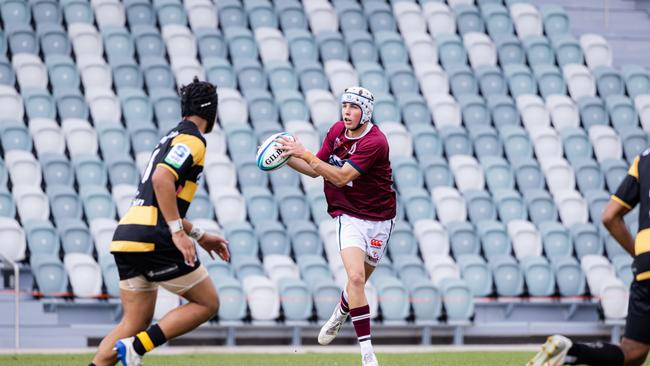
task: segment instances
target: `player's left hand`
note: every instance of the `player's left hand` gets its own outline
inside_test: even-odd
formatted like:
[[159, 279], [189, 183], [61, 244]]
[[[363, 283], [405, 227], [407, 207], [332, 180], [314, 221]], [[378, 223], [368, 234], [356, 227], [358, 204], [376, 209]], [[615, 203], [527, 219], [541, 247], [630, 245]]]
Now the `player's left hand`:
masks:
[[278, 149], [285, 151], [280, 155], [283, 157], [288, 157], [292, 156], [300, 158], [307, 150], [298, 138], [294, 136], [294, 140], [289, 139], [283, 136], [277, 140], [278, 145]]
[[223, 260], [227, 262], [230, 260], [230, 254], [228, 248], [228, 241], [224, 238], [220, 236], [212, 234], [205, 233], [199, 242], [198, 240], [199, 245], [209, 254], [212, 259], [214, 259], [213, 251]]

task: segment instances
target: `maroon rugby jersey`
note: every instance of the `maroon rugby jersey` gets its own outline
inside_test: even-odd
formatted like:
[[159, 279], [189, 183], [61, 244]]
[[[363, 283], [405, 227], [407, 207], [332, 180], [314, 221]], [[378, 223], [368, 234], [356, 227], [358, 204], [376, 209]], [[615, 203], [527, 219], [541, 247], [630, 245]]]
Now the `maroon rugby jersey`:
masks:
[[376, 125], [372, 125], [360, 138], [352, 139], [345, 136], [345, 127], [343, 121], [338, 121], [330, 128], [319, 151], [316, 156], [323, 161], [340, 168], [347, 162], [361, 173], [360, 176], [340, 189], [325, 179], [324, 191], [328, 205], [328, 213], [333, 217], [344, 214], [361, 219], [375, 221], [392, 220], [396, 215], [396, 195], [392, 187], [392, 172], [389, 159], [389, 145], [385, 136]]

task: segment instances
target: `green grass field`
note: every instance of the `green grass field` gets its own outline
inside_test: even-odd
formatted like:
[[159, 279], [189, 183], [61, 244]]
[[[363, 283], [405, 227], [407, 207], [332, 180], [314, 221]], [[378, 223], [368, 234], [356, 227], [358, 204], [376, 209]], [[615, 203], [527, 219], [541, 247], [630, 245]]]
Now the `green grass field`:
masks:
[[[300, 354], [197, 354], [158, 356], [154, 355], [148, 356], [144, 359], [146, 366], [283, 366], [360, 366], [360, 355], [351, 353], [341, 354], [313, 353]], [[533, 354], [529, 352], [439, 352], [441, 353], [387, 354], [378, 354], [378, 358], [382, 366], [493, 366], [505, 366], [510, 365], [523, 366]], [[87, 365], [92, 356], [88, 355], [4, 355], [0, 356], [0, 365], [40, 366]]]

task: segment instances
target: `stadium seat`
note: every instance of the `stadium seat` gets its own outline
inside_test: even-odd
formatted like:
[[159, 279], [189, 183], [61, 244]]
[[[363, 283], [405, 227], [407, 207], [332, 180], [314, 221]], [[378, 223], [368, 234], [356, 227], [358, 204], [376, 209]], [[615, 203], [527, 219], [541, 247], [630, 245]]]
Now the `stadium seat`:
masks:
[[[38, 55], [40, 49], [38, 39], [36, 34], [28, 23], [10, 23], [6, 23], [5, 33], [9, 49], [13, 55], [20, 54], [27, 54]], [[69, 30], [73, 29], [70, 26]]]
[[435, 209], [430, 195], [424, 189], [416, 187], [407, 188], [400, 196], [400, 200], [404, 203], [406, 217], [410, 223], [416, 223], [421, 220], [433, 219], [435, 216]]
[[628, 310], [629, 294], [629, 290], [621, 280], [612, 276], [604, 279], [600, 285], [601, 299], [601, 305], [603, 309], [604, 316], [608, 319], [623, 319], [627, 316]]
[[334, 9], [330, 3], [325, 1], [316, 1], [312, 3], [304, 3], [303, 5], [309, 21], [311, 31], [316, 35], [324, 31], [336, 31], [339, 26], [338, 18]]
[[537, 86], [536, 81], [530, 69], [526, 66], [518, 64], [508, 64], [503, 67], [504, 73], [508, 81], [508, 85], [511, 95], [515, 98], [524, 95], [537, 94]]
[[648, 148], [648, 136], [646, 132], [642, 130], [637, 127], [628, 127], [628, 128], [620, 130], [619, 133], [624, 153], [624, 156], [630, 165], [638, 154], [639, 155]]
[[228, 134], [229, 127], [233, 127], [244, 124], [248, 121], [248, 111], [246, 103], [241, 94], [236, 89], [224, 89], [226, 88], [220, 90], [219, 97], [218, 118], [222, 125], [226, 127], [225, 129]]
[[564, 81], [563, 76], [559, 69], [555, 65], [538, 64], [533, 67], [533, 72], [536, 78], [540, 95], [546, 99], [554, 95], [559, 95], [564, 96], [566, 93], [566, 85]]
[[628, 128], [634, 128], [639, 126], [639, 117], [631, 99], [627, 97], [616, 95], [611, 95], [605, 99], [605, 101], [610, 120], [612, 125], [620, 134]]
[[440, 134], [445, 144], [445, 153], [448, 158], [454, 155], [472, 155], [473, 147], [467, 132], [463, 127], [446, 126], [440, 129]]
[[265, 220], [258, 223], [255, 228], [258, 237], [260, 242], [260, 248], [263, 256], [274, 254], [289, 255], [291, 247], [290, 244], [290, 240], [286, 231], [282, 224], [276, 221]]
[[[50, 210], [56, 224], [63, 219], [70, 218], [78, 220], [82, 218], [83, 211], [81, 202], [76, 192], [72, 187], [63, 185], [47, 186], [47, 193], [50, 205]], [[86, 248], [77, 248], [76, 252], [83, 252], [88, 254], [92, 254], [92, 247], [88, 247]], [[68, 253], [70, 248], [69, 243], [64, 243], [64, 250]]]
[[417, 242], [410, 225], [405, 222], [397, 222], [394, 227], [388, 242], [388, 252], [393, 259], [401, 255], [416, 255], [418, 249]]
[[31, 89], [24, 89], [22, 93], [24, 107], [27, 113], [27, 116], [29, 120], [37, 119], [42, 120], [42, 119], [53, 120], [56, 118], [56, 105], [53, 97], [47, 90]]
[[516, 126], [520, 125], [520, 117], [514, 101], [511, 97], [503, 95], [487, 95], [486, 100], [491, 112], [493, 122], [496, 128], [507, 125], [512, 125]]
[[513, 245], [513, 249], [516, 258], [520, 260], [530, 256], [542, 256], [542, 247], [541, 236], [533, 223], [523, 220], [512, 220], [507, 223], [507, 231]]
[[90, 241], [91, 245], [93, 239], [95, 243], [95, 248], [99, 257], [106, 255], [110, 255], [110, 248], [113, 236], [118, 223], [114, 219], [106, 218], [98, 218], [92, 220], [90, 223], [90, 234], [92, 234], [92, 238], [89, 237], [88, 229], [82, 222], [78, 221], [74, 223], [73, 230], [69, 232], [69, 235], [78, 235], [77, 240], [84, 241]]
[[58, 253], [55, 255], [39, 254], [30, 256], [30, 265], [39, 293], [45, 296], [61, 296], [67, 293], [68, 281], [68, 276], [63, 264], [59, 258]]
[[1, 5], [0, 9], [2, 16], [3, 23], [7, 24], [24, 22], [22, 23], [28, 23], [32, 20], [32, 15], [31, 10], [28, 4], [20, 1], [6, 1]]
[[590, 97], [594, 97], [596, 92], [595, 80], [589, 71], [584, 65], [578, 64], [567, 64], [563, 66], [563, 75], [568, 87], [569, 94], [574, 101], [578, 101], [583, 97], [589, 96]]
[[650, 75], [647, 70], [640, 66], [631, 64], [626, 64], [621, 67], [621, 72], [625, 81], [627, 93], [631, 98], [635, 98], [641, 94], [646, 94], [650, 92]]
[[239, 61], [246, 59], [256, 60], [258, 56], [258, 50], [253, 35], [250, 30], [240, 27], [230, 27], [224, 29], [224, 33], [228, 46], [229, 54], [235, 65]]
[[368, 20], [368, 24], [373, 34], [384, 30], [393, 31], [397, 30], [397, 23], [394, 18], [392, 10], [388, 4], [367, 2], [363, 4], [363, 10]]
[[500, 64], [502, 68], [506, 65], [513, 64], [525, 64], [526, 60], [526, 57], [524, 49], [520, 41], [516, 36], [509, 34], [503, 34], [495, 37], [495, 44], [497, 48], [497, 53]]
[[247, 27], [248, 23], [246, 13], [241, 2], [233, 0], [226, 0], [215, 3], [217, 9], [216, 10], [219, 19], [218, 22], [223, 29], [231, 27]]
[[506, 95], [507, 93], [508, 87], [500, 68], [496, 66], [486, 65], [483, 65], [476, 67], [475, 72], [481, 94], [485, 96], [498, 95]]
[[583, 65], [584, 59], [582, 49], [577, 39], [569, 33], [566, 34], [550, 36], [551, 45], [553, 46], [555, 53], [557, 63], [561, 68], [569, 64], [574, 64]]
[[[331, 91], [336, 96], [341, 95], [350, 84], [355, 85], [359, 84], [357, 72], [352, 66], [351, 64], [346, 61], [338, 60], [330, 60], [325, 62], [324, 71], [328, 78]], [[413, 76], [412, 85], [416, 85]]]
[[474, 297], [480, 297], [489, 296], [492, 292], [493, 281], [492, 280], [492, 273], [485, 261], [481, 256], [472, 254], [466, 254], [458, 257], [458, 265], [462, 274], [462, 278], [466, 281], [470, 288]]
[[[65, 142], [63, 133], [60, 127], [54, 120], [43, 118], [35, 118], [30, 120], [29, 127], [30, 132], [34, 140], [34, 146], [38, 156], [50, 153], [61, 154], [65, 153]], [[11, 136], [18, 138], [21, 137], [18, 135], [14, 135], [16, 131], [12, 132], [10, 128], [8, 128], [5, 136], [3, 132], [2, 140], [4, 141]], [[7, 143], [8, 150], [15, 147], [11, 143]]]
[[329, 83], [322, 66], [317, 62], [311, 62], [307, 61], [299, 63], [296, 67], [296, 72], [299, 79], [301, 89], [307, 92], [313, 89], [318, 89], [329, 90]]
[[13, 86], [16, 81], [16, 76], [13, 67], [8, 59], [0, 52], [0, 85]]
[[608, 125], [608, 116], [605, 105], [601, 99], [597, 97], [592, 97], [586, 96], [579, 99], [577, 103], [580, 111], [583, 126], [587, 130], [596, 125], [604, 126]]
[[[40, 49], [42, 50], [43, 54], [47, 56], [57, 54], [65, 56], [69, 55], [71, 51], [71, 44], [69, 39], [67, 33], [60, 24], [54, 23], [47, 24], [39, 24], [37, 28], [37, 33], [40, 43]], [[50, 14], [56, 14], [53, 10]]]
[[415, 188], [422, 188], [424, 184], [424, 180], [423, 175], [416, 160], [409, 156], [398, 156], [392, 162], [392, 167], [395, 184], [400, 192], [403, 194], [409, 190]]
[[12, 195], [3, 185], [0, 189], [0, 217], [13, 218], [16, 216], [16, 205]]
[[513, 172], [508, 162], [499, 156], [485, 156], [482, 154], [478, 154], [481, 156], [480, 161], [483, 170], [485, 174], [485, 178], [488, 189], [492, 192], [502, 189], [513, 189], [515, 184], [515, 180]]
[[97, 134], [100, 148], [102, 152], [103, 156], [117, 156], [129, 154], [131, 149], [131, 145], [129, 139], [129, 133], [121, 125], [105, 124], [96, 125]]
[[4, 158], [5, 160], [5, 165], [9, 173], [9, 176], [14, 189], [20, 186], [40, 186], [42, 181], [42, 176], [40, 164], [30, 152], [19, 150], [5, 150]]
[[197, 30], [203, 28], [209, 28], [213, 29], [216, 28], [218, 23], [217, 18], [217, 14], [215, 6], [210, 0], [193, 0], [191, 1], [185, 1], [185, 6], [190, 27], [194, 30]]
[[80, 188], [80, 196], [83, 202], [85, 217], [90, 221], [97, 218], [105, 218], [114, 219], [116, 215], [116, 207], [109, 192], [102, 186], [87, 185]]
[[531, 138], [533, 141], [534, 150], [537, 157], [544, 159], [551, 157], [563, 157], [563, 147], [561, 137], [554, 128], [547, 125], [538, 125], [533, 129], [529, 129]]
[[65, 136], [69, 154], [73, 156], [81, 154], [97, 154], [98, 146], [96, 132], [87, 121], [79, 119], [65, 119], [62, 124], [62, 129]]
[[436, 44], [438, 48], [438, 53], [440, 64], [446, 69], [452, 65], [462, 65], [467, 63], [467, 54], [460, 37], [454, 34], [441, 34], [436, 37]]
[[432, 189], [438, 186], [453, 186], [453, 176], [446, 159], [444, 159], [440, 156], [428, 156], [419, 160], [424, 173], [425, 182], [428, 188]]
[[223, 36], [218, 30], [210, 28], [201, 28], [197, 29], [193, 29], [197, 42], [198, 52], [202, 61], [204, 62], [212, 58], [216, 58], [225, 59], [227, 56], [228, 48]]
[[88, 1], [72, 0], [64, 0], [61, 5], [63, 10], [64, 18], [67, 24], [79, 23], [83, 23], [94, 24], [94, 14]]
[[74, 52], [77, 58], [84, 56], [102, 56], [104, 49], [101, 36], [97, 30], [92, 24], [78, 23], [73, 23], [68, 26], [68, 34], [72, 43]]
[[452, 258], [446, 255], [436, 255], [438, 256], [426, 257], [425, 260], [425, 266], [433, 282], [434, 286], [439, 287], [444, 280], [451, 279], [460, 279], [460, 271], [458, 266]]
[[394, 97], [390, 94], [386, 93], [387, 94], [379, 94], [375, 96], [375, 100], [372, 118], [375, 123], [390, 122], [399, 122], [401, 119], [399, 107]]
[[529, 36], [538, 36], [542, 35], [543, 29], [542, 16], [534, 5], [526, 3], [514, 3], [510, 8], [510, 13], [513, 20], [514, 26], [517, 34], [520, 39], [524, 39]]
[[444, 225], [446, 225], [454, 221], [465, 221], [467, 218], [467, 213], [465, 201], [459, 192], [454, 188], [442, 186], [438, 186], [432, 189], [432, 195], [437, 212], [439, 221]]
[[612, 263], [615, 269], [617, 276], [624, 284], [628, 288], [634, 280], [633, 269], [632, 271], [633, 259], [630, 255], [619, 255], [612, 258]]
[[591, 224], [578, 224], [570, 227], [571, 236], [574, 243], [577, 258], [580, 259], [586, 255], [594, 254], [597, 255], [602, 255], [604, 249], [602, 240], [596, 227]]
[[280, 305], [280, 298], [277, 287], [267, 278], [263, 276], [251, 275], [242, 279], [243, 288], [247, 298], [252, 320], [262, 320], [267, 321], [276, 319], [279, 315]]
[[62, 20], [62, 12], [57, 2], [53, 0], [37, 0], [30, 2], [34, 22], [40, 26], [48, 24], [60, 24]]
[[553, 194], [558, 191], [575, 188], [575, 177], [573, 169], [564, 158], [549, 157], [541, 160], [540, 162], [542, 170], [544, 173], [549, 190]]
[[113, 83], [111, 70], [109, 65], [104, 60], [101, 56], [87, 55], [77, 61], [83, 85], [86, 90], [97, 89], [103, 89], [107, 90], [110, 89]]
[[142, 25], [136, 25], [131, 28], [133, 39], [135, 43], [136, 50], [140, 59], [143, 60], [148, 57], [165, 57], [166, 47], [160, 31], [152, 25]]
[[505, 153], [508, 160], [514, 163], [518, 160], [524, 158], [532, 158], [533, 154], [533, 145], [528, 135], [524, 129], [518, 126], [505, 125], [499, 128], [499, 133], [504, 145]]
[[495, 255], [503, 255], [511, 253], [511, 244], [504, 224], [499, 221], [493, 221], [485, 220], [476, 224], [476, 231], [481, 240], [482, 249], [485, 256], [488, 260]]
[[64, 256], [64, 266], [68, 274], [73, 293], [78, 297], [94, 297], [100, 295], [102, 283], [101, 269], [95, 260], [88, 254], [76, 253], [69, 253]]
[[263, 186], [248, 185], [243, 187], [243, 196], [246, 201], [246, 205], [251, 223], [256, 226], [264, 221], [274, 221], [278, 219], [279, 210], [276, 201], [267, 188]]
[[392, 159], [399, 156], [412, 156], [413, 152], [413, 144], [411, 136], [403, 125], [395, 122], [385, 122], [381, 124], [381, 128], [388, 140], [389, 146], [389, 154]]
[[612, 57], [613, 59], [612, 51], [607, 41], [601, 35], [587, 33], [582, 35], [580, 38], [580, 44], [584, 52], [586, 65], [592, 70], [596, 69], [599, 66], [612, 66]]
[[105, 51], [109, 62], [121, 59], [132, 59], [135, 54], [135, 45], [130, 33], [124, 26], [105, 26], [101, 32]]
[[588, 222], [588, 210], [586, 202], [579, 192], [569, 189], [554, 192], [554, 197], [560, 216], [561, 221], [565, 226], [569, 227], [575, 224], [584, 223]]
[[623, 156], [623, 150], [621, 145], [621, 141], [617, 133], [610, 126], [594, 125], [589, 128], [588, 132], [590, 141], [594, 148], [594, 153], [598, 162], [602, 162], [608, 159], [621, 159]]
[[448, 255], [450, 246], [446, 229], [437, 221], [426, 219], [420, 219], [422, 220], [415, 221], [413, 225], [414, 233], [417, 239], [422, 257], [427, 258], [440, 255]]
[[425, 63], [427, 64], [416, 64], [415, 69], [416, 75], [419, 81], [420, 89], [425, 97], [429, 98], [434, 95], [439, 94], [446, 95], [450, 93], [447, 73], [437, 64]]
[[535, 66], [542, 65], [553, 65], [555, 62], [555, 55], [552, 47], [549, 41], [546, 37], [539, 35], [531, 35], [523, 39], [523, 43], [529, 65], [534, 68]]
[[279, 30], [272, 28], [259, 28], [255, 30], [255, 38], [260, 49], [260, 55], [263, 62], [265, 65], [271, 61], [287, 61], [289, 56], [289, 52], [287, 43]]
[[599, 66], [594, 69], [593, 72], [596, 83], [598, 94], [601, 98], [605, 99], [611, 95], [625, 95], [625, 85], [621, 73], [613, 67], [605, 66]]
[[470, 94], [477, 95], [479, 90], [477, 80], [475, 79], [473, 71], [466, 65], [462, 64], [457, 64], [455, 65], [450, 65], [446, 67], [452, 94], [457, 98]]
[[525, 201], [530, 219], [534, 224], [539, 225], [545, 222], [554, 222], [558, 220], [558, 209], [555, 202], [546, 190], [540, 189], [531, 189], [525, 192]]
[[443, 295], [443, 301], [447, 314], [449, 320], [456, 321], [466, 321], [474, 314], [474, 303], [472, 300], [472, 291], [466, 281], [458, 279], [446, 279], [441, 284], [441, 288]]
[[[425, 33], [411, 33], [405, 36], [405, 40], [409, 53], [410, 59], [416, 70], [422, 65], [430, 63], [437, 63], [438, 59], [437, 48], [431, 37]], [[377, 62], [377, 57], [373, 57], [370, 61]]]
[[[26, 242], [25, 233], [19, 223], [14, 218], [4, 217], [0, 217], [0, 233], [7, 241], [0, 246], [0, 254], [5, 258], [12, 261], [20, 261], [25, 259]], [[21, 221], [24, 221], [28, 219], [21, 217]]]
[[493, 192], [493, 199], [496, 206], [499, 217], [502, 222], [507, 223], [513, 220], [521, 220], [527, 217], [526, 207], [520, 195], [517, 191], [508, 189], [501, 189]]
[[246, 222], [236, 222], [232, 221], [223, 225], [226, 239], [229, 241], [231, 254], [234, 260], [233, 264], [242, 257], [252, 257], [257, 258], [259, 247], [258, 239], [252, 227]]
[[475, 69], [480, 66], [496, 66], [497, 58], [497, 54], [496, 47], [488, 36], [482, 33], [468, 32], [463, 35], [463, 39], [466, 50], [467, 49], [470, 65]]
[[580, 263], [582, 269], [585, 274], [588, 286], [591, 293], [596, 296], [600, 295], [601, 286], [607, 278], [615, 276], [614, 268], [607, 258], [597, 255], [586, 255], [581, 258]]
[[569, 97], [565, 95], [552, 94], [547, 96], [545, 99], [546, 105], [550, 115], [552, 124], [555, 129], [562, 134], [562, 131], [566, 128], [577, 128], [580, 124], [580, 120], [578, 108], [574, 102]]
[[47, 185], [63, 185], [72, 186], [74, 181], [74, 172], [70, 161], [63, 154], [53, 153], [45, 153], [41, 155], [39, 153], [39, 159], [42, 169], [43, 177]]
[[154, 8], [156, 11], [159, 23], [161, 27], [172, 24], [177, 25], [187, 25], [187, 15], [183, 6], [180, 1], [170, 0], [156, 0], [154, 3]]
[[[137, 190], [137, 185], [127, 184], [120, 184], [112, 187], [112, 193], [113, 199], [117, 208], [118, 217], [123, 217], [127, 212], [134, 198], [135, 194]], [[201, 207], [202, 202], [199, 196], [195, 195], [193, 200], [194, 204], [192, 207]], [[205, 200], [210, 200], [206, 195]]]
[[45, 220], [46, 221], [33, 221], [24, 224], [24, 231], [28, 247], [32, 258], [43, 255], [58, 256], [61, 245], [59, 236], [55, 228], [49, 221]]
[[112, 26], [116, 26], [125, 27], [126, 17], [123, 4], [119, 1], [115, 0], [92, 0], [91, 4], [96, 14], [95, 18], [100, 29]]
[[13, 54], [12, 63], [15, 71], [18, 84], [22, 90], [33, 88], [34, 89], [46, 89], [48, 84], [48, 75], [47, 70], [44, 64], [38, 56], [31, 54], [23, 53]]
[[561, 131], [561, 135], [564, 148], [564, 153], [567, 159], [573, 164], [577, 161], [587, 159], [591, 159], [593, 152], [592, 146], [587, 135], [583, 129], [578, 127], [566, 127]]
[[540, 11], [543, 17], [544, 29], [546, 35], [550, 37], [558, 35], [570, 34], [570, 22], [568, 14], [561, 5], [545, 4], [540, 7]]
[[468, 190], [484, 190], [485, 180], [482, 169], [477, 160], [471, 156], [457, 155], [449, 157], [449, 164], [454, 176], [457, 188], [462, 193]]
[[474, 152], [477, 156], [484, 157], [495, 157], [503, 155], [503, 144], [494, 128], [486, 125], [478, 125], [469, 129], [469, 134], [474, 146]]
[[123, 157], [117, 156], [105, 157], [107, 169], [109, 173], [109, 180], [112, 186], [123, 184], [137, 185], [140, 181], [140, 175], [133, 160], [128, 155]]
[[263, 266], [268, 277], [278, 286], [284, 279], [290, 279], [299, 280], [300, 278], [299, 268], [298, 267], [289, 256], [274, 254], [264, 256], [263, 261]]
[[415, 33], [421, 34], [426, 32], [427, 26], [419, 4], [412, 2], [398, 2], [393, 4], [393, 9], [399, 30], [404, 35]]
[[578, 188], [583, 194], [594, 189], [604, 189], [605, 185], [605, 179], [603, 174], [600, 169], [600, 167], [597, 162], [590, 158], [581, 158], [571, 162], [576, 176], [576, 181]]
[[610, 199], [610, 196], [608, 192], [603, 190], [592, 190], [585, 193], [585, 198], [588, 204], [588, 213], [591, 218], [591, 220], [595, 225], [599, 227], [599, 231], [604, 228], [601, 218], [602, 214]]
[[524, 277], [519, 265], [515, 259], [509, 255], [495, 255], [489, 259], [488, 263], [491, 269], [497, 295], [506, 297], [519, 296], [523, 293], [524, 281]]
[[547, 296], [553, 295], [555, 291], [555, 277], [551, 266], [546, 258], [542, 257], [528, 257], [521, 260], [521, 265], [529, 295], [534, 297]]
[[[418, 93], [419, 89], [417, 85], [418, 81], [410, 66], [404, 64], [393, 63], [386, 65], [386, 74], [391, 90], [394, 95], [399, 95], [407, 93]], [[354, 80], [353, 75], [348, 80]]]
[[307, 200], [299, 189], [295, 187], [278, 187], [274, 192], [279, 208], [280, 216], [281, 219], [288, 227], [291, 222], [309, 217], [309, 213], [310, 209]]
[[479, 4], [480, 8], [485, 24], [487, 32], [493, 39], [500, 35], [509, 35], [514, 33], [514, 27], [507, 8], [502, 5], [501, 2], [492, 2], [494, 3]]
[[467, 208], [470, 221], [475, 224], [484, 220], [495, 220], [497, 216], [497, 211], [491, 197], [487, 191], [479, 190], [471, 190], [463, 192]]
[[156, 21], [156, 16], [154, 12], [152, 4], [148, 1], [140, 0], [124, 0], [124, 5], [126, 16], [128, 22], [131, 27], [138, 25], [154, 25]]
[[410, 307], [408, 299], [408, 291], [401, 280], [394, 277], [385, 276], [375, 284], [377, 288], [380, 299], [382, 299], [379, 304], [384, 316], [385, 321], [404, 321], [408, 315]]
[[[431, 125], [432, 117], [424, 99], [419, 93], [408, 93], [399, 94], [398, 99], [399, 108], [402, 112], [402, 120], [404, 124], [412, 130], [411, 127], [416, 124], [425, 125]], [[413, 131], [411, 131], [412, 135]]]
[[583, 295], [585, 291], [585, 276], [581, 269], [581, 268], [576, 259], [570, 256], [560, 256], [562, 257], [553, 258], [551, 262], [556, 279], [557, 285], [560, 295], [564, 297], [579, 296]]
[[435, 127], [441, 130], [447, 127], [459, 127], [461, 124], [461, 110], [459, 105], [452, 96], [444, 94], [436, 94], [434, 95], [427, 96], [427, 103], [432, 113]]
[[418, 124], [409, 126], [409, 130], [411, 134], [413, 141], [415, 156], [421, 161], [427, 157], [442, 156], [442, 152], [443, 146], [439, 136], [430, 124]]
[[380, 94], [385, 94], [389, 92], [389, 84], [383, 69], [380, 65], [374, 62], [356, 62], [355, 64], [361, 86], [365, 87], [374, 92]]

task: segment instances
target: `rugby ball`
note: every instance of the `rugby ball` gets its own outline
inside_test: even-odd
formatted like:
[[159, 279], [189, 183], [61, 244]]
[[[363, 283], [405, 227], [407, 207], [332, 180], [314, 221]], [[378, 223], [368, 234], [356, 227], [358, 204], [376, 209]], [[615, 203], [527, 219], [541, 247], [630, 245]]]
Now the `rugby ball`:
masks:
[[280, 156], [283, 151], [277, 148], [278, 145], [277, 140], [281, 137], [286, 137], [293, 140], [293, 137], [287, 132], [280, 132], [269, 137], [262, 143], [257, 152], [256, 159], [257, 166], [262, 170], [267, 171], [271, 171], [280, 168], [285, 165], [289, 158], [287, 157], [284, 158]]

